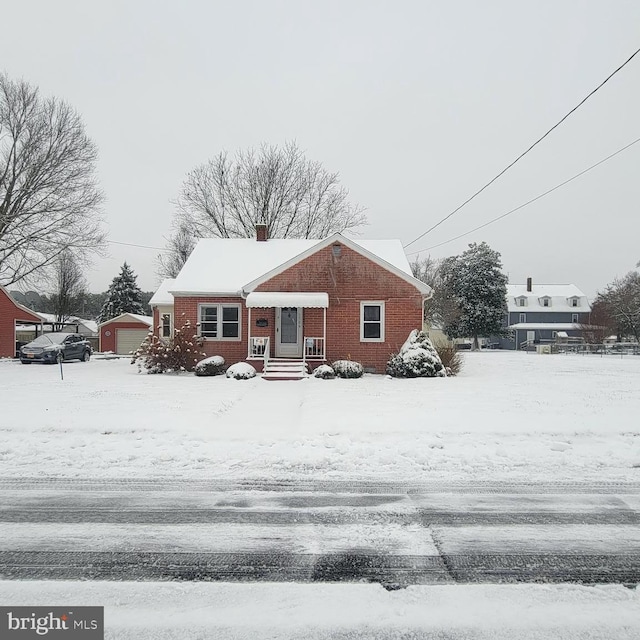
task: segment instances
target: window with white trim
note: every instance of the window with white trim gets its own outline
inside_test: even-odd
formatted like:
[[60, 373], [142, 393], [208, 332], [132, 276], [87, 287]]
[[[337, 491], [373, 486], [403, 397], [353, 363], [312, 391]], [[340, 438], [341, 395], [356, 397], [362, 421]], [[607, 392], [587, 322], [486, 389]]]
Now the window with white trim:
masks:
[[385, 303], [382, 301], [362, 301], [360, 304], [360, 342], [384, 342], [385, 338]]
[[240, 327], [241, 319], [241, 314], [240, 305], [230, 304], [199, 304], [199, 335], [207, 339], [218, 340], [241, 340], [241, 335]]
[[164, 338], [171, 338], [171, 314], [167, 313], [161, 315], [161, 320], [160, 335]]
[[575, 314], [572, 314], [572, 323], [578, 323], [579, 321], [579, 316], [576, 312]]
[[579, 299], [574, 297], [575, 298], [571, 298], [571, 306], [574, 307], [578, 307], [579, 305]]
[[526, 323], [526, 314], [524, 313], [520, 313], [519, 316], [519, 322], [522, 323]]
[[542, 306], [545, 307], [550, 307], [551, 305], [551, 299], [548, 297], [543, 297], [542, 299], [541, 297]]
[[524, 297], [518, 297], [517, 299], [516, 297], [516, 302], [517, 306], [522, 307], [526, 306], [526, 298]]

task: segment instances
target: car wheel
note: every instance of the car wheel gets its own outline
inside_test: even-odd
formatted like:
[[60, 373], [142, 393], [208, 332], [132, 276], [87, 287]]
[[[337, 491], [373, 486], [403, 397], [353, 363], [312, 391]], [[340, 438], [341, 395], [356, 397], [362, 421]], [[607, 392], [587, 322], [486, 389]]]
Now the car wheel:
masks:
[[84, 362], [88, 362], [90, 359], [90, 353], [87, 349], [87, 351], [85, 351], [82, 357], [82, 361]]

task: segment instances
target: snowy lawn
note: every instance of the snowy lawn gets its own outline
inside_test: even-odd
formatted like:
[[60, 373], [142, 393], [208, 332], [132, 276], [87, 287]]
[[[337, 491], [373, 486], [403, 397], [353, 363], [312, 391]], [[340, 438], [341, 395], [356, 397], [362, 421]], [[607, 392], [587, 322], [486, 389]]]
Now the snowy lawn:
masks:
[[546, 480], [640, 481], [640, 358], [529, 354], [500, 351], [464, 354], [464, 371], [456, 378], [399, 380], [371, 374], [356, 380], [263, 381], [260, 377], [245, 381], [188, 374], [143, 375], [125, 359], [65, 363], [63, 381], [57, 367], [0, 361], [0, 476], [134, 477], [157, 476], [249, 478], [319, 477], [392, 480], [464, 480], [483, 479]]
[[301, 638], [318, 640], [322, 638], [431, 638], [501, 640], [636, 640], [640, 633], [640, 592], [619, 586], [586, 587], [573, 585], [472, 585], [410, 587], [404, 590], [388, 592], [378, 585], [173, 583], [49, 582], [0, 582], [0, 600], [5, 605], [58, 606], [105, 605], [105, 637], [109, 640], [198, 640], [218, 638], [263, 640]]

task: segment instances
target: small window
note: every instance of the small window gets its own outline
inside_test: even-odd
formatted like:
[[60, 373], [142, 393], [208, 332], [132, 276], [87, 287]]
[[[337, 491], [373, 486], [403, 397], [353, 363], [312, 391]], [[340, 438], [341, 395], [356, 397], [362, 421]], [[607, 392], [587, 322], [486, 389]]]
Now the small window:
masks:
[[518, 297], [520, 298], [516, 298], [516, 300], [517, 306], [522, 307], [526, 306], [526, 298], [522, 297]]
[[574, 307], [578, 307], [579, 303], [579, 302], [578, 298], [572, 298], [571, 301], [571, 306]]
[[384, 310], [385, 312], [384, 302], [361, 302], [360, 340], [363, 342], [384, 342]]
[[552, 331], [552, 339], [556, 339], [557, 337], [557, 331]]
[[218, 306], [208, 306], [202, 305], [200, 308], [200, 334], [202, 337], [215, 338], [218, 336], [217, 326], [218, 322]]
[[526, 314], [524, 313], [520, 313], [519, 316], [519, 322], [522, 323], [526, 323]]
[[551, 306], [551, 302], [550, 298], [546, 297], [544, 298], [542, 298], [542, 306], [545, 307], [549, 307]]
[[222, 338], [239, 338], [239, 307], [226, 307], [222, 306]]
[[578, 323], [579, 321], [579, 314], [575, 313], [576, 314], [572, 314], [572, 323]]
[[161, 321], [161, 337], [166, 338], [171, 338], [171, 314], [165, 313], [167, 314], [162, 314]]

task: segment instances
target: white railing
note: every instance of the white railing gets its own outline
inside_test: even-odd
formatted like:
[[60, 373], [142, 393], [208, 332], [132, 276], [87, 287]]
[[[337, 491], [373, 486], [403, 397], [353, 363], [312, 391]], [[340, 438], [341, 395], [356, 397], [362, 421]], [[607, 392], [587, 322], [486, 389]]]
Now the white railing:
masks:
[[304, 347], [303, 352], [303, 360], [325, 360], [325, 337], [305, 337], [303, 343]]
[[269, 337], [250, 337], [249, 340], [248, 359], [261, 359], [267, 360], [269, 356]]

